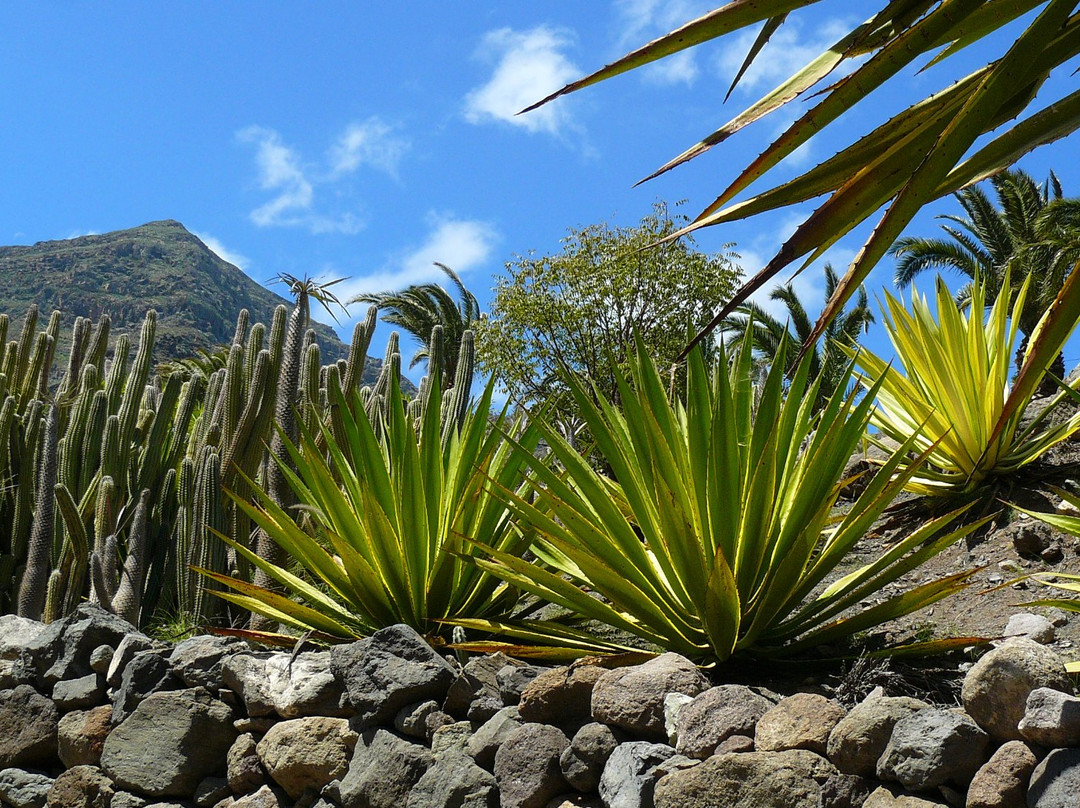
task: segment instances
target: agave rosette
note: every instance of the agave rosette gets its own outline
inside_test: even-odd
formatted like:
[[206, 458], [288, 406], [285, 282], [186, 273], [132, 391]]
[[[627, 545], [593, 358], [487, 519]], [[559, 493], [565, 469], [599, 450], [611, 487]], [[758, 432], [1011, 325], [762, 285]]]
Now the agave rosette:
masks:
[[[860, 367], [859, 381], [876, 396], [878, 404], [871, 421], [881, 434], [871, 437], [880, 447], [913, 439], [916, 450], [928, 452], [927, 462], [910, 477], [907, 489], [926, 496], [974, 491], [996, 477], [1013, 473], [1080, 429], [1080, 413], [1056, 425], [1046, 426], [1047, 415], [1073, 392], [1066, 386], [1025, 426], [1021, 422], [1037, 388], [1032, 384], [1010, 386], [1009, 379], [1018, 333], [1018, 324], [1031, 276], [1011, 298], [1007, 291], [999, 295], [987, 315], [985, 290], [981, 284], [973, 283], [969, 306], [962, 311], [940, 277], [936, 286], [936, 316], [928, 299], [913, 289], [910, 310], [887, 292], [883, 320], [895, 351], [899, 368], [868, 351], [844, 348]], [[1038, 379], [1048, 367], [1073, 329], [1069, 328], [1048, 334], [1046, 315], [1027, 345], [1024, 367], [1029, 379]]]
[[[526, 447], [517, 447], [538, 481], [533, 502], [503, 488], [501, 494], [523, 528], [536, 532], [533, 550], [543, 565], [488, 547], [472, 561], [519, 588], [650, 643], [700, 660], [723, 661], [736, 654], [793, 654], [817, 644], [831, 643], [924, 606], [966, 585], [966, 572], [931, 582], [864, 609], [859, 604], [975, 527], [946, 530], [963, 508], [933, 520], [896, 543], [873, 562], [826, 584], [915, 470], [899, 466], [914, 441], [907, 441], [842, 517], [833, 513], [847, 460], [858, 447], [870, 414], [870, 399], [836, 393], [817, 416], [813, 413], [817, 383], [808, 383], [809, 362], [801, 362], [789, 384], [784, 380], [783, 348], [759, 394], [750, 383], [750, 354], [742, 351], [729, 374], [724, 356], [710, 375], [699, 352], [690, 355], [685, 396], [672, 403], [656, 368], [640, 344], [630, 378], [618, 377], [621, 404], [618, 408], [574, 378], [567, 379], [587, 426], [617, 483], [598, 473], [550, 426], [543, 431], [562, 472], [535, 461]], [[497, 631], [519, 640], [557, 645], [582, 654], [625, 650], [581, 629], [528, 622], [458, 621], [471, 628]]]

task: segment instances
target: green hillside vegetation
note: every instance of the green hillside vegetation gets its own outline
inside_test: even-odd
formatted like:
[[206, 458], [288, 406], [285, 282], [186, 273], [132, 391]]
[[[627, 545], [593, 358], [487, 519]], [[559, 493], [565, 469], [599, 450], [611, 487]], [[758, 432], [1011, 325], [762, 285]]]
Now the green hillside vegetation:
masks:
[[[20, 318], [29, 306], [36, 303], [44, 314], [58, 308], [69, 325], [77, 315], [96, 320], [102, 312], [111, 315], [113, 333], [137, 335], [147, 309], [154, 308], [158, 314], [155, 362], [194, 356], [199, 349], [211, 349], [231, 341], [238, 313], [247, 308], [253, 322], [270, 323], [275, 306], [292, 302], [259, 284], [233, 265], [220, 258], [178, 221], [164, 220], [121, 231], [21, 246], [0, 247], [0, 309]], [[334, 361], [345, 356], [348, 350], [329, 326], [314, 324], [325, 361]], [[380, 363], [369, 358], [363, 377], [365, 384], [375, 381]], [[63, 329], [57, 354], [66, 358], [68, 329]]]

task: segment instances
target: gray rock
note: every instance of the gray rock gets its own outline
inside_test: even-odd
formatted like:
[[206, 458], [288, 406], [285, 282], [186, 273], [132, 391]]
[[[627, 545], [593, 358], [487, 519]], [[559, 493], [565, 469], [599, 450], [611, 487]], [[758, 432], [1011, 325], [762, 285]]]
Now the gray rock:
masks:
[[622, 743], [613, 751], [605, 764], [599, 785], [599, 793], [602, 801], [607, 808], [652, 808], [654, 787], [659, 776], [657, 767], [675, 754], [675, 750], [668, 745], [641, 741]]
[[550, 725], [534, 723], [526, 723], [513, 731], [498, 750], [495, 757], [494, 773], [500, 792], [501, 808], [544, 808], [549, 800], [567, 791], [569, 787], [560, 770], [559, 759], [565, 749], [569, 747], [569, 741], [562, 731]]
[[1029, 613], [1019, 613], [1011, 616], [1002, 635], [1007, 638], [1024, 637], [1040, 644], [1052, 643], [1055, 638], [1055, 628], [1053, 623], [1045, 616]]
[[[443, 705], [444, 710], [454, 716], [480, 722], [485, 721], [504, 706], [497, 681], [497, 674], [505, 667], [515, 662], [501, 653], [473, 657], [464, 666], [448, 690]], [[525, 663], [515, 663], [523, 667]]]
[[417, 704], [408, 705], [400, 710], [394, 719], [394, 727], [402, 734], [410, 737], [417, 738], [430, 742], [435, 731], [440, 727], [454, 723], [453, 718], [448, 714], [440, 709], [438, 702], [431, 700]]
[[258, 743], [256, 749], [260, 761], [271, 778], [295, 801], [308, 789], [319, 790], [333, 780], [343, 777], [348, 769], [350, 757], [357, 742], [357, 734], [349, 728], [349, 722], [342, 718], [310, 716], [281, 722], [272, 727]]
[[282, 802], [269, 786], [265, 785], [253, 793], [239, 798], [232, 803], [230, 808], [283, 808]]
[[308, 716], [321, 716], [342, 717], [351, 714], [346, 701], [344, 683], [333, 671], [331, 665], [331, 653], [326, 651], [300, 653], [290, 661], [288, 654], [275, 654], [267, 658], [265, 668], [266, 684], [271, 702], [277, 714], [285, 718]]
[[1027, 787], [1038, 761], [1037, 757], [1029, 745], [1020, 741], [1009, 741], [1002, 745], [980, 769], [975, 775], [967, 791], [966, 808], [1027, 808], [1026, 797]]
[[870, 777], [876, 776], [876, 765], [887, 745], [895, 725], [898, 721], [930, 707], [927, 703], [907, 697], [870, 696], [851, 710], [831, 731], [827, 747], [827, 757], [842, 773]]
[[90, 666], [92, 671], [106, 678], [112, 660], [115, 653], [115, 649], [108, 645], [100, 645], [91, 653], [90, 660]]
[[121, 683], [123, 672], [137, 654], [144, 651], [156, 650], [163, 651], [166, 646], [162, 643], [157, 642], [138, 632], [134, 632], [125, 636], [116, 647], [109, 665], [106, 676], [106, 683], [109, 688], [117, 688]]
[[275, 715], [275, 710], [272, 697], [270, 693], [266, 674], [267, 660], [273, 655], [268, 653], [238, 654], [225, 658], [222, 663], [222, 676], [225, 686], [238, 695], [242, 701], [249, 717], [256, 718]]
[[130, 715], [145, 698], [154, 693], [180, 689], [182, 684], [173, 673], [169, 662], [163, 654], [155, 650], [137, 652], [123, 670], [119, 685], [115, 688], [112, 696], [113, 710], [113, 724], [120, 724]]
[[566, 780], [573, 788], [584, 793], [593, 792], [599, 787], [604, 768], [611, 755], [619, 745], [619, 740], [612, 729], [606, 725], [598, 723], [592, 723], [584, 726], [572, 737], [569, 747], [560, 756], [560, 768]]
[[548, 723], [563, 726], [572, 726], [591, 721], [593, 686], [606, 670], [596, 665], [588, 664], [576, 664], [569, 667], [556, 667], [543, 672], [524, 688], [518, 706], [521, 717], [525, 722]]
[[511, 664], [507, 664], [496, 673], [496, 681], [500, 697], [505, 705], [516, 705], [520, 702], [522, 694], [528, 685], [548, 668], [522, 663], [518, 660], [513, 660]]
[[227, 753], [226, 762], [226, 778], [232, 791], [237, 794], [245, 794], [256, 790], [267, 782], [267, 774], [258, 756], [256, 742], [253, 735], [249, 733], [243, 733], [237, 737]]
[[901, 719], [895, 725], [890, 739], [877, 765], [877, 773], [880, 779], [898, 781], [906, 788], [916, 791], [927, 791], [949, 783], [965, 788], [987, 758], [991, 739], [966, 714], [930, 708]]
[[117, 646], [126, 635], [136, 631], [132, 625], [93, 604], [85, 603], [79, 605], [74, 613], [45, 627], [24, 645], [24, 651], [32, 661], [40, 687], [50, 689], [57, 681], [82, 677], [93, 672], [90, 666], [90, 655], [101, 645]]
[[334, 672], [344, 684], [350, 703], [365, 724], [377, 724], [387, 722], [403, 707], [409, 704], [430, 699], [442, 701], [457, 672], [429, 646], [413, 629], [403, 625], [396, 625], [376, 632], [370, 637], [353, 644], [334, 647], [331, 652], [331, 665]]
[[409, 793], [404, 808], [499, 808], [499, 795], [495, 777], [472, 761], [466, 758], [448, 756], [437, 760], [421, 777]]
[[177, 644], [168, 658], [173, 673], [188, 687], [203, 687], [212, 692], [223, 689], [222, 667], [224, 660], [234, 654], [247, 650], [247, 644], [238, 638], [201, 635], [186, 639]]
[[156, 797], [192, 795], [198, 784], [207, 777], [224, 771], [227, 752], [238, 735], [232, 725], [233, 716], [230, 708], [201, 689], [153, 693], [143, 700], [129, 717], [111, 732], [105, 742], [101, 760], [102, 769], [121, 787]]
[[99, 766], [106, 738], [112, 728], [111, 718], [112, 708], [105, 705], [86, 711], [74, 711], [63, 716], [58, 723], [58, 755], [62, 763], [68, 768], [80, 765]]
[[676, 749], [681, 754], [692, 758], [705, 759], [712, 755], [718, 746], [729, 737], [737, 735], [753, 738], [757, 721], [774, 705], [769, 700], [742, 685], [723, 685], [711, 688], [696, 696], [692, 702], [684, 706], [679, 714], [679, 729]]
[[760, 751], [780, 751], [788, 749], [807, 749], [821, 755], [825, 755], [830, 734], [840, 720], [846, 716], [847, 711], [836, 702], [817, 694], [797, 693], [782, 700], [763, 715], [757, 722], [755, 736], [755, 748]]
[[0, 616], [0, 660], [14, 660], [18, 658], [22, 650], [33, 643], [37, 637], [46, 627], [44, 623], [10, 614]]
[[[54, 779], [40, 773], [29, 772], [16, 768], [0, 769], [0, 804], [17, 808], [43, 808]], [[0, 623], [0, 630], [4, 625]]]
[[1052, 750], [1036, 767], [1031, 777], [1027, 793], [1027, 804], [1029, 808], [1071, 808], [1076, 805], [1077, 795], [1080, 791], [1080, 748]]
[[499, 747], [513, 731], [523, 723], [517, 706], [509, 706], [502, 709], [477, 729], [467, 741], [467, 752], [480, 766], [490, 771], [494, 764], [495, 756]]
[[18, 661], [0, 659], [0, 690], [12, 689], [20, 684], [33, 684], [36, 678]]
[[1053, 544], [1054, 535], [1053, 530], [1049, 525], [1039, 521], [1025, 518], [1017, 520], [998, 531], [1006, 538], [1011, 540], [1015, 550], [1022, 556], [1031, 557], [1038, 557]]
[[721, 806], [752, 806], [756, 808], [834, 807], [825, 800], [824, 793], [828, 783], [838, 775], [837, 771], [827, 760], [807, 750], [789, 750], [781, 752], [755, 752], [714, 755], [695, 767], [673, 772], [662, 777], [655, 786], [654, 808], [717, 808]]
[[149, 805], [149, 800], [133, 793], [121, 790], [115, 790], [110, 803], [110, 808], [145, 808]]
[[434, 762], [431, 752], [423, 746], [407, 741], [384, 729], [367, 730], [362, 736], [346, 774], [337, 788], [336, 800], [344, 808], [398, 808], [405, 804], [408, 794]]
[[196, 788], [193, 800], [198, 808], [212, 808], [220, 801], [232, 796], [227, 779], [220, 777], [211, 777], [203, 780]]
[[1080, 698], [1059, 691], [1046, 688], [1035, 688], [1028, 696], [1024, 716], [1018, 724], [1018, 729], [1023, 738], [1048, 748], [1080, 747]]
[[1015, 639], [985, 654], [966, 674], [962, 688], [962, 697], [965, 709], [978, 725], [998, 741], [1022, 740], [1018, 725], [1024, 716], [1027, 698], [1032, 690], [1043, 687], [1070, 693], [1072, 689], [1062, 660], [1052, 651], [1030, 640]]
[[48, 765], [56, 758], [58, 714], [52, 701], [39, 694], [30, 685], [20, 685], [11, 690], [0, 691], [0, 769], [19, 766], [41, 764]]
[[439, 727], [433, 734], [431, 744], [431, 751], [436, 757], [446, 755], [464, 756], [468, 754], [468, 746], [472, 733], [472, 723], [467, 721], [461, 721]]
[[95, 673], [91, 673], [85, 676], [74, 679], [60, 681], [55, 684], [52, 691], [52, 700], [60, 711], [82, 710], [99, 706], [105, 703], [105, 693], [104, 678]]
[[115, 791], [113, 782], [98, 768], [89, 766], [77, 766], [66, 770], [54, 780], [47, 797], [47, 804], [56, 808], [111, 808], [111, 801]]
[[667, 695], [674, 693], [696, 696], [709, 688], [708, 680], [689, 659], [674, 653], [665, 653], [641, 665], [607, 671], [597, 681], [592, 694], [592, 716], [594, 720], [621, 728], [639, 737], [661, 741], [667, 738], [664, 722], [664, 701]]

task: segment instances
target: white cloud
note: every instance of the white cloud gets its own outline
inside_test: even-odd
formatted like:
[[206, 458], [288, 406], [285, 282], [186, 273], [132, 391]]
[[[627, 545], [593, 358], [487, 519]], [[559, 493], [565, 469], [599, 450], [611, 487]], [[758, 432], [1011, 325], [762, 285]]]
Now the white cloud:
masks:
[[193, 234], [208, 248], [221, 259], [247, 272], [250, 264], [250, 259], [239, 253], [231, 250], [225, 247], [220, 240], [206, 233], [193, 231]]
[[252, 125], [237, 133], [240, 142], [254, 145], [259, 188], [272, 194], [270, 199], [250, 212], [249, 219], [259, 227], [305, 227], [313, 233], [357, 233], [363, 226], [363, 220], [353, 211], [324, 212], [316, 203], [316, 191], [332, 187], [337, 188], [364, 165], [393, 175], [408, 146], [407, 142], [395, 134], [394, 127], [375, 117], [350, 124], [329, 149], [325, 165], [307, 162], [296, 149], [286, 144], [276, 130]]
[[433, 263], [438, 262], [448, 266], [461, 275], [483, 264], [490, 258], [498, 237], [493, 227], [486, 222], [460, 219], [447, 216], [431, 215], [431, 229], [421, 244], [406, 251], [388, 267], [374, 274], [352, 278], [341, 284], [343, 291], [338, 295], [344, 299], [360, 294], [402, 289], [410, 285], [445, 281], [445, 275]]
[[[737, 91], [752, 93], [771, 88], [800, 69], [850, 31], [850, 25], [840, 19], [830, 19], [814, 27], [813, 31], [806, 33], [798, 20], [789, 20], [776, 31], [740, 80]], [[717, 68], [722, 78], [728, 83], [735, 77], [758, 34], [758, 28], [752, 28], [744, 31], [722, 49], [717, 59]]]
[[685, 50], [647, 66], [643, 75], [651, 83], [661, 85], [687, 84], [692, 85], [700, 73], [693, 51]]
[[703, 15], [717, 5], [710, 0], [616, 0], [615, 6], [621, 23], [620, 44], [624, 47], [630, 46], [635, 47], [645, 44], [644, 39], [667, 33]]
[[570, 120], [563, 98], [523, 115], [516, 113], [561, 87], [580, 75], [580, 71], [562, 51], [571, 43], [567, 33], [542, 26], [522, 33], [506, 28], [490, 31], [485, 36], [478, 56], [497, 63], [488, 83], [468, 93], [465, 100], [465, 117], [470, 123], [478, 124], [492, 120], [505, 122], [535, 132], [558, 133]]
[[331, 172], [335, 177], [354, 172], [363, 165], [368, 165], [393, 175], [402, 157], [408, 149], [407, 141], [395, 135], [394, 128], [375, 115], [364, 121], [350, 124], [331, 149], [330, 154]]

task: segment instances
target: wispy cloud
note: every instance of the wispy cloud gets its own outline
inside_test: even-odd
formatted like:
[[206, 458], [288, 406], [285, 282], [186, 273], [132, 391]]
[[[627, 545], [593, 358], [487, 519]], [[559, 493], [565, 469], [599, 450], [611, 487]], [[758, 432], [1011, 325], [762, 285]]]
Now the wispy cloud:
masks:
[[247, 272], [251, 263], [249, 258], [242, 254], [229, 249], [218, 239], [204, 232], [193, 231], [193, 234], [201, 241], [215, 254], [223, 260]]
[[487, 32], [477, 56], [495, 64], [491, 78], [483, 85], [470, 92], [465, 98], [465, 118], [475, 124], [491, 121], [501, 121], [530, 131], [558, 134], [571, 120], [563, 98], [523, 115], [516, 115], [518, 111], [544, 97], [580, 75], [580, 71], [563, 52], [572, 42], [567, 32], [542, 26], [523, 32], [505, 28]]
[[435, 262], [443, 263], [463, 275], [489, 261], [499, 236], [491, 225], [483, 221], [462, 219], [447, 215], [431, 214], [429, 218], [429, 231], [419, 244], [406, 249], [385, 268], [377, 273], [351, 278], [341, 285], [343, 291], [338, 295], [345, 299], [359, 294], [402, 289], [410, 285], [445, 280], [445, 275], [435, 266]]
[[[805, 30], [798, 19], [788, 21], [776, 31], [740, 80], [736, 91], [749, 94], [769, 89], [799, 70], [850, 31], [850, 23], [837, 19], [826, 20], [809, 31]], [[757, 27], [743, 31], [720, 51], [716, 61], [718, 72], [725, 81], [730, 82], [740, 69], [758, 34]]]
[[[715, 3], [710, 0], [616, 0], [615, 5], [617, 23], [619, 30], [619, 45], [622, 50], [636, 48], [693, 20], [715, 7]], [[641, 76], [650, 83], [662, 85], [693, 84], [700, 74], [697, 51], [688, 49], [645, 66]]]
[[393, 175], [408, 146], [407, 141], [397, 135], [393, 127], [375, 116], [364, 121], [350, 124], [331, 146], [324, 164], [304, 160], [299, 151], [287, 144], [276, 130], [259, 126], [250, 126], [238, 132], [237, 137], [243, 143], [254, 146], [258, 186], [270, 194], [270, 199], [250, 212], [249, 219], [260, 227], [305, 227], [314, 233], [356, 233], [364, 226], [362, 220], [354, 211], [326, 212], [316, 205], [316, 189], [339, 185], [365, 165]]

